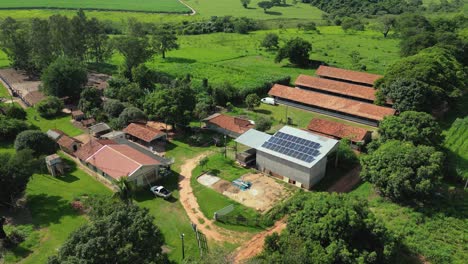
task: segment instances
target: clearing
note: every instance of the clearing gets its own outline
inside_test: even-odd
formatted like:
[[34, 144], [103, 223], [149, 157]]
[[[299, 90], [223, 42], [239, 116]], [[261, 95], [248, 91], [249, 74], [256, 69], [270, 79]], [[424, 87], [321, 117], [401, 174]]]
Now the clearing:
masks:
[[87, 10], [107, 10], [130, 11], [176, 13], [189, 13], [191, 10], [177, 0], [159, 0], [155, 1], [139, 0], [98, 0], [100, 1], [92, 0], [69, 1], [57, 0], [26, 0], [22, 1], [6, 0], [2, 0], [0, 3], [0, 9], [77, 9], [79, 8]]
[[237, 187], [236, 187], [230, 182], [215, 176], [206, 173], [197, 178], [198, 182], [210, 188], [211, 188], [237, 202], [261, 212], [267, 211], [276, 205], [276, 203], [290, 195], [290, 191], [281, 184], [272, 178], [263, 175], [258, 173], [254, 174], [249, 174], [241, 176], [240, 179], [247, 182], [251, 182], [252, 186], [248, 190], [242, 191]]

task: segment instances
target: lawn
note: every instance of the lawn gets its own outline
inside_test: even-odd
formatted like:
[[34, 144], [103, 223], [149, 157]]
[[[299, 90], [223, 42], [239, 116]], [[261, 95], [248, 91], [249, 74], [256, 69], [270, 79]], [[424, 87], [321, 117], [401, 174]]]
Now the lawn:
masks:
[[30, 181], [27, 187], [26, 193], [28, 202], [27, 206], [31, 214], [31, 223], [20, 228], [29, 230], [33, 226], [34, 230], [24, 242], [20, 244], [16, 250], [7, 254], [5, 259], [7, 263], [15, 263], [24, 258], [26, 258], [20, 263], [46, 263], [49, 256], [53, 255], [73, 230], [87, 222], [86, 218], [78, 213], [70, 206], [70, 202], [75, 198], [85, 194], [89, 195], [94, 194], [98, 194], [111, 195], [110, 190], [81, 170], [74, 168], [71, 172], [66, 174], [63, 178], [55, 178], [49, 175], [41, 174], [35, 174]]
[[[209, 219], [213, 218], [215, 212], [229, 205], [233, 204], [235, 207], [234, 211], [229, 214], [234, 215], [240, 214], [249, 219], [259, 219], [260, 215], [256, 211], [230, 199], [222, 194], [212, 189], [201, 184], [197, 181], [197, 177], [205, 171], [209, 171], [212, 174], [228, 181], [231, 181], [252, 171], [251, 170], [240, 167], [234, 163], [233, 159], [225, 158], [221, 153], [216, 153], [208, 157], [208, 162], [205, 167], [197, 166], [192, 173], [191, 184], [194, 194], [197, 198], [198, 203], [203, 214]], [[224, 228], [239, 231], [256, 232], [260, 230], [257, 228], [240, 226], [215, 222]]]
[[427, 204], [423, 207], [409, 207], [403, 206], [387, 201], [376, 194], [370, 183], [364, 183], [351, 193], [353, 194], [368, 199], [370, 204], [371, 209], [376, 215], [391, 230], [402, 238], [403, 244], [411, 253], [421, 255], [431, 263], [465, 263], [468, 258], [468, 238], [465, 231], [468, 230], [468, 192], [461, 189], [457, 189], [447, 186], [448, 192], [444, 192], [431, 204]]
[[0, 84], [0, 98], [9, 98], [10, 96], [10, 95], [6, 87], [1, 83]]
[[159, 0], [155, 1], [139, 0], [101, 0], [97, 1], [93, 0], [68, 1], [60, 0], [27, 0], [23, 1], [5, 0], [0, 1], [0, 9], [49, 9], [53, 8], [60, 9], [79, 9], [77, 8], [96, 10], [112, 10], [133, 11], [156, 12], [179, 13], [186, 13], [191, 11], [187, 7], [176, 0]]
[[31, 125], [35, 126], [41, 130], [41, 131], [46, 132], [50, 129], [59, 129], [63, 131], [70, 136], [75, 136], [79, 135], [83, 133], [83, 131], [74, 126], [71, 122], [71, 116], [63, 114], [63, 116], [51, 119], [46, 119], [41, 117], [37, 112], [38, 111], [34, 108], [31, 107], [26, 110], [27, 114], [27, 120]]

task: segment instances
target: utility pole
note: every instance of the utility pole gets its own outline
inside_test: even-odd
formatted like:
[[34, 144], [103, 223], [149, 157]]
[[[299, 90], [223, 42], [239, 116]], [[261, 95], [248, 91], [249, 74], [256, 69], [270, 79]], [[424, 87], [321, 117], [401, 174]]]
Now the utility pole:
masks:
[[185, 257], [184, 246], [184, 236], [185, 236], [183, 232], [180, 236], [182, 245], [182, 261]]
[[224, 138], [224, 155], [226, 159], [227, 157], [227, 148], [226, 139], [227, 137], [225, 133]]

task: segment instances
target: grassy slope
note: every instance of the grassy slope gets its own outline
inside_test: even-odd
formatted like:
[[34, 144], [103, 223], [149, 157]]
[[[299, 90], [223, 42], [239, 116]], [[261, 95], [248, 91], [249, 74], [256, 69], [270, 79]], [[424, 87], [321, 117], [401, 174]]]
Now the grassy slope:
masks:
[[10, 95], [6, 87], [5, 88], [1, 82], [0, 84], [0, 98], [9, 98], [10, 96]]
[[[67, 238], [71, 232], [86, 222], [86, 218], [78, 214], [70, 207], [69, 203], [76, 197], [86, 194], [99, 194], [110, 195], [111, 191], [82, 171], [75, 169], [62, 178], [55, 178], [48, 175], [37, 174], [33, 176], [27, 188], [28, 206], [31, 213], [33, 224], [37, 230], [33, 232], [32, 237], [27, 240], [23, 243], [13, 253], [9, 253], [6, 258], [7, 263], [14, 263], [23, 257], [28, 256], [22, 263], [46, 263], [48, 257], [56, 253], [56, 251]], [[30, 243], [37, 240], [41, 244]], [[36, 239], [39, 235], [40, 239]]]
[[67, 8], [100, 9], [123, 10], [128, 10], [153, 12], [186, 12], [190, 11], [187, 7], [176, 0], [159, 0], [155, 1], [139, 0], [102, 0], [98, 1], [92, 0], [68, 1], [60, 0], [27, 0], [23, 1], [5, 0], [0, 1], [0, 8]]
[[457, 119], [452, 125], [449, 130], [444, 132], [445, 138], [444, 146], [448, 149], [448, 159], [450, 168], [458, 175], [465, 179], [468, 179], [468, 116], [463, 119]]
[[456, 196], [454, 191], [451, 195], [443, 198], [439, 197], [434, 205], [427, 205], [423, 208], [414, 208], [402, 206], [385, 200], [379, 197], [374, 191], [370, 183], [364, 183], [351, 193], [355, 195], [365, 198], [369, 200], [372, 211], [384, 222], [387, 227], [401, 237], [404, 245], [412, 252], [423, 256], [432, 263], [464, 263], [468, 257], [468, 238], [465, 231], [468, 230], [468, 192], [459, 189]]

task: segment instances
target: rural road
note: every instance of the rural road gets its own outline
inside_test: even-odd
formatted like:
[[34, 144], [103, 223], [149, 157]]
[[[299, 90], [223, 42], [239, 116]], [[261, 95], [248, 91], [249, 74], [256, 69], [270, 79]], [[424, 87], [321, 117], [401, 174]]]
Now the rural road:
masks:
[[188, 14], [191, 16], [195, 15], [197, 13], [196, 10], [186, 3], [184, 1], [180, 0], [179, 1], [179, 2], [188, 7], [192, 12], [193, 13]]

